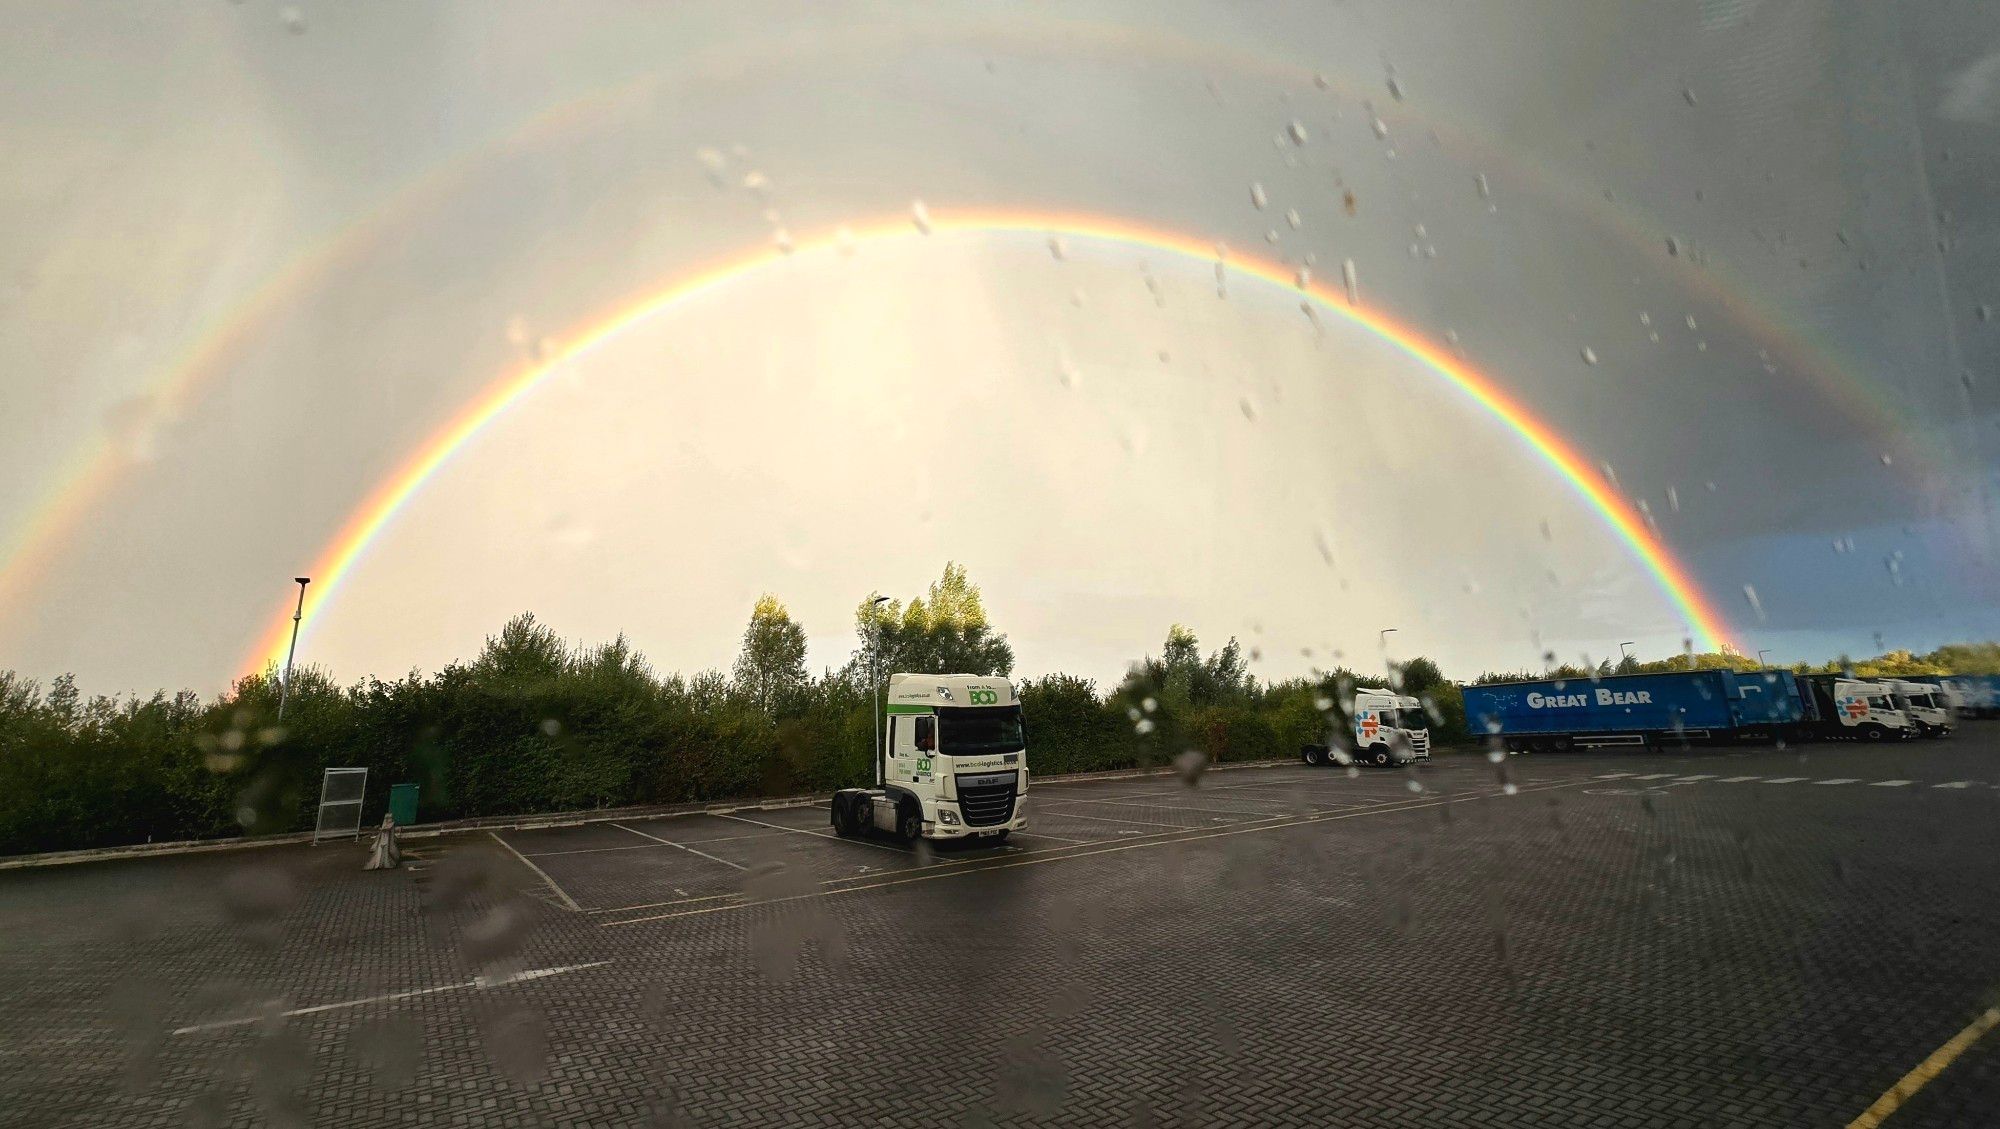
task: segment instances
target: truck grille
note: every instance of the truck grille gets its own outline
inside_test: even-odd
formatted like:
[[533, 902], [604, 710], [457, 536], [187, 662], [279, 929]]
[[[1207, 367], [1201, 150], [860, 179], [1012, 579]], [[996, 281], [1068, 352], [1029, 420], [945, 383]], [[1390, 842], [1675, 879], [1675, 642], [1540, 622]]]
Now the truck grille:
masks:
[[996, 774], [958, 775], [955, 779], [960, 809], [968, 827], [983, 827], [1006, 823], [1011, 820], [1017, 792], [1017, 773], [1009, 772]]

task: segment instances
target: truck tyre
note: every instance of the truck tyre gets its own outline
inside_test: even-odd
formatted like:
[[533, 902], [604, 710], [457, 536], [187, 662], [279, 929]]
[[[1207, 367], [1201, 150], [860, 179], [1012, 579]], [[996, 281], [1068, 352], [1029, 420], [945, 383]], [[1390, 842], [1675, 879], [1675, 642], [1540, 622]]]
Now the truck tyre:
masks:
[[1323, 763], [1324, 757], [1321, 749], [1317, 746], [1307, 745], [1302, 748], [1301, 753], [1304, 763], [1310, 766], [1318, 766]]
[[865, 794], [843, 797], [844, 802], [839, 803], [836, 808], [834, 821], [837, 834], [843, 837], [852, 838], [860, 836], [870, 821], [867, 810], [869, 802]]
[[1871, 724], [1862, 728], [1861, 734], [1864, 740], [1871, 742], [1881, 742], [1887, 738], [1888, 732], [1884, 726]]
[[1002, 830], [992, 837], [995, 844], [997, 845], [1006, 843], [1011, 833], [1011, 830]]
[[1371, 763], [1378, 767], [1385, 767], [1391, 763], [1391, 754], [1386, 746], [1377, 745], [1372, 747], [1369, 758]]
[[903, 839], [913, 844], [922, 838], [922, 824], [921, 809], [914, 804], [907, 802], [899, 808], [897, 825], [899, 834]]

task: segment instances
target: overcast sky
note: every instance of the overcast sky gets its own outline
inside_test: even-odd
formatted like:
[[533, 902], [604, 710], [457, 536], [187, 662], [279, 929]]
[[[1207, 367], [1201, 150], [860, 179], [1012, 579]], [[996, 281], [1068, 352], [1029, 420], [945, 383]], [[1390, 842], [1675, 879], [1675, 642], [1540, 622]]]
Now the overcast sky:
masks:
[[[2000, 611], [1990, 556], [2000, 263], [2000, 13], [1966, 2], [1901, 13], [1857, 0], [1608, 3], [1076, 4], [359, 5], [17, 5], [0, 52], [0, 553], [0, 666], [41, 678], [72, 669], [91, 691], [221, 686], [287, 603], [288, 588], [392, 469], [482, 390], [608, 314], [712, 264], [913, 208], [1063, 211], [1140, 224], [1337, 278], [1351, 258], [1364, 296], [1509, 389], [1646, 508], [1744, 647], [1793, 658], [1995, 635]], [[585, 641], [624, 632], [662, 668], [727, 666], [755, 596], [775, 592], [806, 625], [816, 667], [846, 660], [854, 604], [873, 588], [906, 597], [960, 559], [1030, 673], [1065, 669], [1109, 681], [1181, 620], [1212, 644], [1238, 635], [1272, 677], [1330, 662], [1379, 663], [1379, 629], [1461, 674], [1584, 654], [1679, 650], [1686, 618], [1551, 467], [1432, 373], [1360, 328], [1300, 314], [1297, 294], [1238, 276], [1218, 295], [1212, 263], [1082, 237], [938, 232], [764, 266], [611, 339], [482, 431], [405, 508], [311, 621], [300, 653], [346, 679], [442, 666], [522, 609]], [[60, 495], [77, 521], [40, 522]], [[64, 489], [98, 465], [101, 490]]]

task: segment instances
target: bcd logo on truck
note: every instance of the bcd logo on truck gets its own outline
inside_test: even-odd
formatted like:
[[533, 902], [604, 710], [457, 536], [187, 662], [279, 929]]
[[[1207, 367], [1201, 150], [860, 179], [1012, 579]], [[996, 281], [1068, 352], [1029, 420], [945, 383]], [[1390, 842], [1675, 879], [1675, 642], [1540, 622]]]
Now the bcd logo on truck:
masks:
[[990, 689], [973, 688], [968, 691], [968, 703], [973, 706], [986, 705], [995, 705], [998, 701], [997, 691]]

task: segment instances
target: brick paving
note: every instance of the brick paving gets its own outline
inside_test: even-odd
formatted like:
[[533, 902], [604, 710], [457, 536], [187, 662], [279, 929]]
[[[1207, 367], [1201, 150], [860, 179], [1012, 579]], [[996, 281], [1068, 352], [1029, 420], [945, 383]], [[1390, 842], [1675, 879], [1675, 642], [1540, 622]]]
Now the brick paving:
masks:
[[[971, 1126], [1059, 1125], [1843, 1125], [2000, 995], [2000, 726], [1975, 724], [1950, 741], [1917, 745], [1521, 758], [1444, 757], [1416, 771], [1278, 768], [1211, 774], [1192, 790], [1160, 777], [1049, 785], [1031, 793], [1032, 830], [1004, 848], [923, 850], [829, 839], [823, 809], [797, 808], [456, 836], [414, 844], [411, 870], [362, 873], [363, 848], [343, 844], [117, 861], [0, 873], [0, 1126], [326, 1125]], [[2000, 1046], [1989, 1036], [1890, 1119], [1889, 1126], [1990, 1125], [2000, 1104]]]

